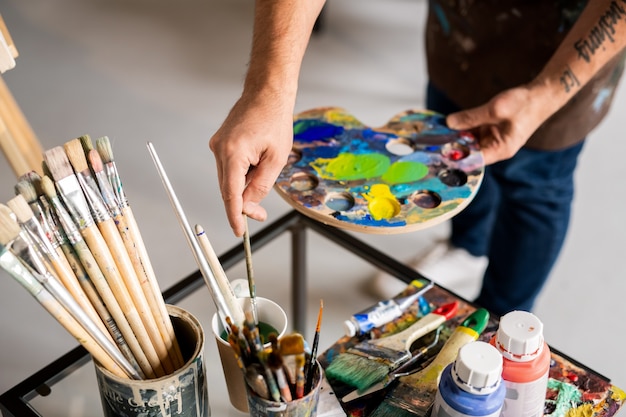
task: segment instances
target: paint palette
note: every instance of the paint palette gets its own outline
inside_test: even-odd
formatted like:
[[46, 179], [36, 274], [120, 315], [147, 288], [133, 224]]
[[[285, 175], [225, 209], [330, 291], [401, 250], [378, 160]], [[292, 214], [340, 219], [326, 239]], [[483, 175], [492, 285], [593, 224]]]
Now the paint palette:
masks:
[[450, 218], [465, 208], [476, 194], [484, 175], [484, 162], [476, 140], [469, 132], [452, 130], [446, 127], [444, 115], [424, 110], [409, 110], [396, 115], [386, 125], [379, 128], [368, 127], [342, 108], [328, 107], [314, 109], [297, 114], [294, 119], [294, 144], [289, 160], [276, 181], [275, 188], [282, 197], [298, 211], [325, 224], [354, 231], [378, 234], [402, 233], [423, 229], [440, 223]]

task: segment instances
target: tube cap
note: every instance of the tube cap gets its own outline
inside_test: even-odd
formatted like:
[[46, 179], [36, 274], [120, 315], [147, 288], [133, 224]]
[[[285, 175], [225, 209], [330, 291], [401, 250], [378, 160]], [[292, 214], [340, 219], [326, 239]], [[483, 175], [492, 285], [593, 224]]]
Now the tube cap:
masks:
[[350, 320], [345, 320], [343, 324], [344, 331], [347, 336], [351, 337], [355, 336], [357, 332], [357, 328], [355, 324]]
[[485, 395], [489, 394], [497, 390], [502, 378], [503, 357], [495, 347], [488, 343], [480, 341], [475, 341], [462, 346], [459, 350], [458, 355], [452, 368], [452, 377], [457, 386], [463, 390], [472, 394]]
[[503, 356], [510, 360], [518, 362], [525, 362], [530, 361], [537, 357], [541, 352], [544, 344], [543, 331], [543, 324], [536, 316], [529, 312], [523, 311], [512, 311], [501, 318], [495, 341], [496, 346]]

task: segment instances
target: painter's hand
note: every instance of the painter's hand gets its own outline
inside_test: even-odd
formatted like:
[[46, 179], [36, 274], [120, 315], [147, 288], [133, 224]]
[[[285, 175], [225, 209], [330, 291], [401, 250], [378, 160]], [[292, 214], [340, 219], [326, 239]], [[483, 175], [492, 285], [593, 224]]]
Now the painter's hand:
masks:
[[215, 155], [220, 189], [225, 206], [227, 217], [235, 235], [242, 236], [245, 228], [242, 213], [261, 222], [266, 219], [267, 213], [260, 203], [270, 192], [277, 177], [287, 161], [293, 138], [293, 110], [287, 106], [281, 106], [274, 102], [261, 100], [257, 97], [250, 100], [242, 97], [235, 105], [220, 128], [209, 141], [209, 146]]
[[550, 115], [552, 111], [538, 94], [533, 94], [527, 87], [517, 87], [505, 91], [497, 95], [484, 105], [467, 110], [451, 114], [447, 118], [447, 124], [452, 129], [472, 131], [477, 137], [487, 165], [513, 157], [535, 131]]

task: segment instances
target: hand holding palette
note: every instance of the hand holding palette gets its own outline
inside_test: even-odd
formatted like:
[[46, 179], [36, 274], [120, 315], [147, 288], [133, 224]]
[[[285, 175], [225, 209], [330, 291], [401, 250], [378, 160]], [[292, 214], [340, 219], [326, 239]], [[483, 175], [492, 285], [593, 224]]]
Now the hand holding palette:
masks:
[[409, 110], [394, 116], [386, 125], [379, 128], [368, 127], [342, 108], [327, 107], [309, 110], [294, 116], [294, 144], [289, 160], [277, 180], [275, 187], [279, 194], [298, 211], [323, 223], [354, 231], [379, 234], [403, 233], [423, 229], [440, 223], [452, 217], [466, 207], [477, 192], [484, 174], [484, 162], [476, 140], [469, 132], [452, 130], [446, 126], [444, 115], [424, 110]]

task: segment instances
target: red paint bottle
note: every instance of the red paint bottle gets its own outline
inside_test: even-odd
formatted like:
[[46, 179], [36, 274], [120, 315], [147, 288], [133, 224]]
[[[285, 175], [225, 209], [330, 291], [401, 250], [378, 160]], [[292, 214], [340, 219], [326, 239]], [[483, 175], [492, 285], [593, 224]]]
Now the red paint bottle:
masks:
[[500, 352], [503, 357], [503, 371], [502, 375], [506, 388], [506, 395], [501, 417], [543, 417], [551, 357], [549, 348], [543, 337], [543, 324], [536, 316], [529, 312], [521, 311], [514, 311], [502, 316], [497, 333], [490, 341]]

